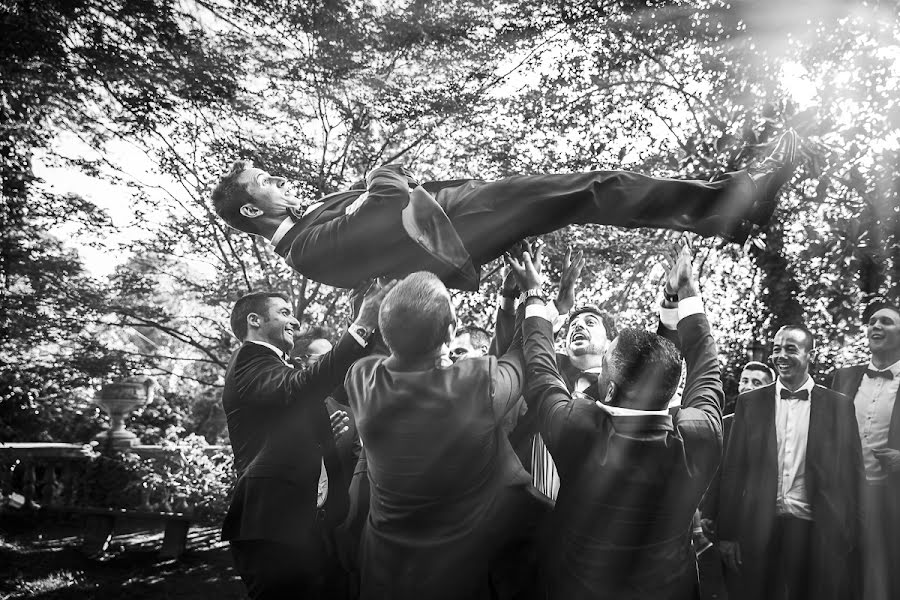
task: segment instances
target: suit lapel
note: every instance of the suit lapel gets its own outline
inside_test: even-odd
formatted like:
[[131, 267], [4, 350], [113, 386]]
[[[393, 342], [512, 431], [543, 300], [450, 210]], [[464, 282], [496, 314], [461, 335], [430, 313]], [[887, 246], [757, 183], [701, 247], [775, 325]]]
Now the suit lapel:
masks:
[[818, 476], [821, 466], [825, 464], [824, 449], [832, 444], [828, 437], [836, 435], [833, 420], [833, 411], [829, 409], [829, 400], [821, 396], [820, 389], [817, 384], [813, 389], [810, 398], [811, 405], [807, 441], [806, 463], [805, 468], [806, 476], [807, 498], [812, 506], [818, 489]]

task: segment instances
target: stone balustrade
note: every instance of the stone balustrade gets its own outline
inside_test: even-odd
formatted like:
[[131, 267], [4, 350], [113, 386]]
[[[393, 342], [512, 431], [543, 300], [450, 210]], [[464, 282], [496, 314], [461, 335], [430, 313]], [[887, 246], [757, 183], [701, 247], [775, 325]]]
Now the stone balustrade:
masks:
[[[0, 507], [8, 506], [30, 510], [40, 507], [55, 508], [67, 508], [91, 505], [88, 470], [97, 451], [89, 444], [41, 443], [0, 443]], [[151, 503], [152, 490], [146, 486], [141, 489], [140, 502], [132, 508], [150, 511], [191, 513], [191, 507], [187, 505], [184, 496], [166, 489]], [[167, 458], [177, 463], [179, 459], [178, 448], [149, 445], [134, 445], [126, 450], [144, 459], [156, 459]], [[210, 446], [203, 450], [209, 455], [231, 451], [228, 446]]]

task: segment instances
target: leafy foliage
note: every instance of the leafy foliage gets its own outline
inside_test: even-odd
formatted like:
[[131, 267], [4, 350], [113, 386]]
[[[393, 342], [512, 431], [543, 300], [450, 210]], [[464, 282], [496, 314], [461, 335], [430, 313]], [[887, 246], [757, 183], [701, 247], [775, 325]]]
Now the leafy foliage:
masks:
[[[803, 161], [761, 243], [742, 250], [704, 239], [697, 246], [701, 277], [723, 358], [731, 374], [748, 358], [765, 358], [766, 344], [779, 324], [803, 319], [822, 339], [819, 373], [862, 354], [858, 309], [872, 295], [900, 296], [900, 29], [896, 5], [824, 3], [820, 15], [764, 5], [733, 6], [716, 0], [698, 2], [629, 0], [545, 2], [368, 2], [288, 3], [269, 0], [175, 2], [170, 0], [46, 2], [20, 0], [1, 16], [11, 35], [0, 41], [3, 300], [1, 361], [0, 435], [64, 439], [53, 419], [85, 424], [96, 415], [83, 390], [103, 378], [142, 369], [162, 378], [168, 404], [151, 404], [135, 417], [135, 427], [148, 440], [161, 440], [167, 427], [183, 427], [212, 441], [223, 437], [221, 414], [212, 409], [233, 342], [226, 321], [231, 305], [243, 292], [271, 287], [287, 291], [304, 323], [340, 329], [347, 318], [346, 291], [330, 289], [293, 273], [265, 243], [225, 227], [210, 210], [207, 199], [217, 178], [236, 157], [291, 178], [312, 198], [338, 190], [383, 162], [403, 161], [424, 179], [493, 178], [515, 174], [622, 168], [664, 176], [706, 179], [746, 167], [765, 155], [778, 133], [791, 126], [803, 137]], [[676, 235], [582, 225], [546, 237], [553, 270], [567, 245], [583, 248], [588, 261], [578, 299], [603, 304], [625, 324], [647, 325], [661, 275], [661, 251]], [[50, 222], [76, 220], [83, 237], [110, 238], [109, 218], [85, 201], [52, 197], [30, 175], [33, 154], [52, 164], [67, 165], [130, 187], [136, 223], [145, 238], [117, 249], [127, 258], [108, 281], [90, 279], [67, 246], [45, 235]], [[464, 320], [490, 328], [496, 276], [477, 294], [457, 295]], [[55, 145], [61, 134], [74, 136], [96, 152], [72, 157]], [[120, 143], [147, 160], [153, 179], [135, 172]]]

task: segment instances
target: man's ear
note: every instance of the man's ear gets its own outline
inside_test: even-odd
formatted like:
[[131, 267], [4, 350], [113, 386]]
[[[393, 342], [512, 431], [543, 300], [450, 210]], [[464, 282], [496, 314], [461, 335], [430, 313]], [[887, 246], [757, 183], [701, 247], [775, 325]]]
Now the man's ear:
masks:
[[247, 322], [248, 328], [260, 328], [261, 319], [260, 315], [256, 313], [249, 313], [247, 316]]
[[454, 321], [449, 324], [448, 326], [446, 339], [444, 341], [448, 346], [452, 342], [456, 335], [457, 323]]
[[609, 381], [608, 383], [606, 396], [604, 400], [604, 404], [612, 405], [618, 391], [618, 386], [613, 381]]
[[240, 207], [240, 214], [247, 218], [255, 218], [260, 216], [264, 213], [261, 209], [254, 205], [249, 203], [246, 203]]

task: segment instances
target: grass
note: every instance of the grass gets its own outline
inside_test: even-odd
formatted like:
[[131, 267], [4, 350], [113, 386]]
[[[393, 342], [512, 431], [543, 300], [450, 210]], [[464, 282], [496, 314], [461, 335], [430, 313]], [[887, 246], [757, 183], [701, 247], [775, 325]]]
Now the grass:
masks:
[[0, 515], [0, 600], [36, 599], [45, 600], [69, 600], [116, 599], [139, 600], [175, 599], [179, 600], [212, 598], [227, 600], [244, 598], [244, 589], [233, 568], [227, 545], [219, 540], [218, 527], [192, 527], [189, 535], [188, 550], [178, 561], [161, 559], [156, 555], [162, 539], [162, 531], [133, 530], [117, 531], [110, 545], [110, 550], [100, 557], [87, 557], [79, 549], [80, 524], [75, 521], [58, 521], [36, 520], [25, 517]]

